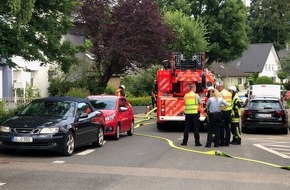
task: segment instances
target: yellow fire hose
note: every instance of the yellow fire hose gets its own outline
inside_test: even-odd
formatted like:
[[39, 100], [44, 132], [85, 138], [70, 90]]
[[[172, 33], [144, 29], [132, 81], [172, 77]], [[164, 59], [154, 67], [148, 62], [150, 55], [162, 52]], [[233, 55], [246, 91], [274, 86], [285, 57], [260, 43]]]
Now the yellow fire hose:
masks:
[[[257, 163], [262, 164], [273, 167], [288, 170], [290, 170], [290, 166], [281, 166], [274, 164], [257, 160], [240, 157], [233, 156], [228, 154], [224, 152], [219, 150], [203, 151], [199, 151], [191, 149], [181, 147], [177, 146], [169, 139], [158, 136], [150, 135], [145, 134], [135, 133], [135, 135], [146, 137], [148, 137], [162, 140], [167, 141], [168, 144], [173, 148], [189, 152], [202, 154], [214, 156], [219, 156], [236, 159], [246, 161], [253, 162]], [[144, 116], [133, 116], [136, 118], [143, 118], [134, 122], [137, 124], [134, 128], [138, 128], [143, 125], [146, 125], [142, 123], [151, 119], [150, 114], [157, 109], [155, 108], [151, 110]], [[145, 124], [148, 125], [148, 124], [149, 123]]]

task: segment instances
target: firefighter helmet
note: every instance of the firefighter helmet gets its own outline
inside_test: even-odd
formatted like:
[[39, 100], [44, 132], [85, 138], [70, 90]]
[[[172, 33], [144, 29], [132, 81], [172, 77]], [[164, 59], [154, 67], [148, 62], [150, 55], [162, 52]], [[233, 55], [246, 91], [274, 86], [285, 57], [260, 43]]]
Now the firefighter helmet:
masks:
[[234, 86], [230, 86], [229, 89], [230, 90], [234, 92], [238, 91], [236, 90], [238, 89]]

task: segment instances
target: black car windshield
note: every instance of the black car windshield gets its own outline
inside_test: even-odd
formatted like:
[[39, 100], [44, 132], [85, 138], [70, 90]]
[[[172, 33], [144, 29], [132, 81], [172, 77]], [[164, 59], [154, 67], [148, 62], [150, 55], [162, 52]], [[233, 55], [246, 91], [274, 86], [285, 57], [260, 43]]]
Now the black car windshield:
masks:
[[110, 98], [97, 98], [99, 99], [94, 99], [90, 100], [90, 101], [94, 108], [102, 110], [115, 110], [116, 108], [116, 99]]
[[25, 107], [19, 114], [20, 115], [35, 115], [42, 116], [40, 115], [51, 116], [60, 116], [73, 117], [75, 113], [76, 107], [76, 103], [67, 101], [33, 101]]
[[249, 105], [249, 108], [252, 109], [282, 109], [280, 104], [279, 101], [273, 100], [252, 100]]

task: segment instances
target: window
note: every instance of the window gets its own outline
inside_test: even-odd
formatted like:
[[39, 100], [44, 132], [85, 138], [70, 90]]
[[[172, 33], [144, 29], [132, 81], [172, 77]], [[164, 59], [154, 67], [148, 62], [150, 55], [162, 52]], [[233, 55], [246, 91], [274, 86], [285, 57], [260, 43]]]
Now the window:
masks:
[[30, 81], [30, 85], [33, 86], [34, 86], [34, 78], [31, 78]]
[[238, 78], [238, 83], [239, 85], [242, 84], [242, 78]]
[[35, 71], [31, 71], [30, 76], [30, 85], [33, 86], [34, 86], [35, 73], [36, 75]]
[[274, 100], [254, 100], [250, 102], [249, 108], [254, 109], [264, 109], [266, 108], [271, 109], [269, 108], [274, 109], [281, 109], [281, 106], [279, 102]]

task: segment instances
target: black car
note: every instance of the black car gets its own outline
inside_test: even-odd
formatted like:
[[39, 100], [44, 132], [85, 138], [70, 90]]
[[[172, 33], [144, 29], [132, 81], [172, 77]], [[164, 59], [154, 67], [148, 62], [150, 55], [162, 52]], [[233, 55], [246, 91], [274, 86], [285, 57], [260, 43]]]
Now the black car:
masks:
[[262, 97], [255, 97], [251, 99], [250, 99], [245, 107], [241, 118], [242, 124], [242, 132], [246, 132], [250, 129], [257, 129], [262, 128], [266, 129], [266, 128], [270, 129], [281, 130], [283, 133], [288, 134], [289, 129], [288, 124], [288, 114], [286, 109], [283, 105], [283, 104], [278, 98]]
[[0, 148], [17, 149], [42, 149], [59, 151], [63, 154], [69, 156], [73, 153], [75, 148], [83, 145], [92, 144], [97, 147], [101, 147], [104, 142], [104, 135], [105, 119], [103, 113], [93, 108], [88, 99], [65, 97], [48, 97], [46, 98], [36, 99], [31, 102], [20, 112], [16, 116], [5, 121], [0, 127]]

